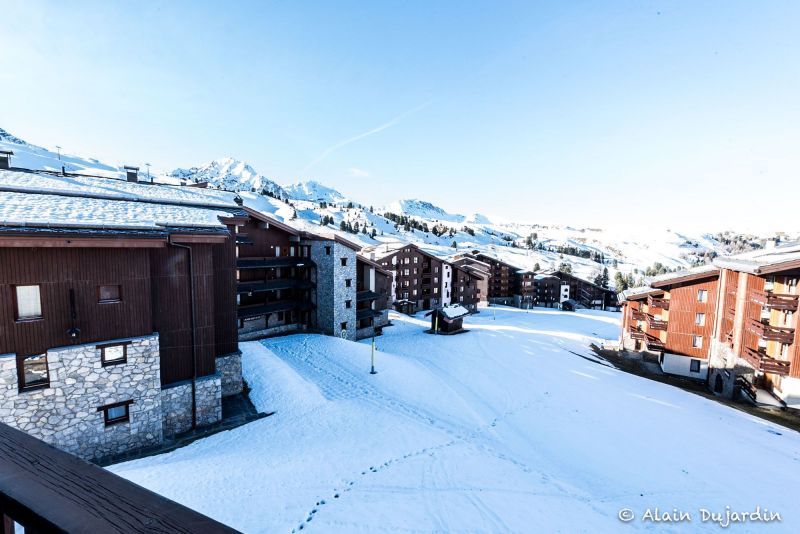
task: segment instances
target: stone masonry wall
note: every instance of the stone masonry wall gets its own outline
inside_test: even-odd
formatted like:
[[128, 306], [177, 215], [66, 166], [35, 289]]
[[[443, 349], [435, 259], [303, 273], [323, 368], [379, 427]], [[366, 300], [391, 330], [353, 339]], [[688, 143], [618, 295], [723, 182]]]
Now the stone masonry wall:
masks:
[[[61, 449], [86, 459], [92, 460], [138, 448], [156, 445], [162, 442], [160, 368], [158, 335], [109, 341], [102, 343], [127, 342], [127, 362], [103, 367], [100, 350], [95, 343], [50, 349], [47, 354], [50, 382], [48, 387], [19, 392], [16, 358], [13, 354], [0, 356], [0, 421], [21, 430]], [[98, 410], [100, 406], [131, 400], [129, 408], [130, 420], [106, 426], [103, 412]]]
[[[347, 323], [346, 338], [352, 340], [356, 340], [356, 292], [357, 288], [356, 265], [356, 252], [349, 248], [333, 241], [312, 240], [307, 243], [311, 250], [311, 259], [315, 262], [317, 274], [316, 287], [316, 318], [317, 328], [329, 335], [340, 336], [342, 323]], [[326, 247], [331, 247], [331, 255], [326, 254]], [[341, 258], [346, 258], [346, 266], [341, 265]], [[347, 279], [351, 280], [350, 287], [346, 287]], [[351, 307], [347, 308], [346, 303], [349, 299]]]
[[234, 395], [241, 393], [243, 386], [242, 371], [241, 352], [237, 352], [232, 354], [216, 357], [216, 369], [221, 378], [222, 396], [224, 397]]
[[[188, 431], [192, 426], [192, 387], [191, 382], [187, 381], [168, 387], [161, 391], [161, 399], [163, 414], [163, 436], [170, 437]], [[199, 377], [196, 381], [196, 421], [198, 427], [205, 426], [218, 422], [222, 419], [221, 408], [222, 386], [221, 378], [219, 374], [203, 377]]]

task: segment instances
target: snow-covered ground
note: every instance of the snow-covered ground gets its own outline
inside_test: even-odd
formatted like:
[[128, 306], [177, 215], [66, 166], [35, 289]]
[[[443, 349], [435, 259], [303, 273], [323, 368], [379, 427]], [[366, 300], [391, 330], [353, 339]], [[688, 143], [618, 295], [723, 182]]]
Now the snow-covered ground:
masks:
[[[734, 531], [797, 532], [800, 527], [793, 490], [800, 475], [800, 434], [684, 391], [619, 371], [592, 356], [586, 345], [592, 340], [615, 339], [620, 315], [596, 311], [565, 312], [492, 307], [464, 320], [469, 332], [452, 337], [423, 334], [429, 323], [421, 317], [392, 316], [394, 324], [377, 340], [376, 375], [369, 375], [370, 344], [314, 335], [298, 335], [242, 344], [244, 373], [259, 411], [276, 411], [273, 416], [212, 436], [170, 453], [112, 466], [112, 471], [246, 532], [289, 532], [300, 529], [321, 532], [599, 532], [651, 528], [673, 531], [718, 530], [716, 525], [701, 522], [698, 509], [752, 511], [757, 506], [782, 513], [783, 523], [732, 525]], [[649, 508], [688, 510], [695, 518], [687, 525], [641, 523], [639, 517]], [[629, 507], [637, 518], [623, 526], [617, 513]]]

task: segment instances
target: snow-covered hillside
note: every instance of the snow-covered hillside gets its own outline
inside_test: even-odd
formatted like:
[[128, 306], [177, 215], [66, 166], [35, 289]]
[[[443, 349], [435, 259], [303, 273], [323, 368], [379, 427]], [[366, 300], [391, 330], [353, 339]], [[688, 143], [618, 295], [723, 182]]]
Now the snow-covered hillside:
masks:
[[[356, 343], [320, 335], [296, 335], [242, 344], [244, 373], [257, 409], [275, 414], [231, 431], [219, 433], [172, 452], [109, 467], [115, 473], [246, 532], [515, 532], [720, 531], [718, 524], [700, 521], [699, 509], [751, 511], [758, 505], [782, 513], [783, 523], [732, 525], [731, 531], [798, 532], [792, 487], [797, 478], [800, 434], [678, 388], [622, 372], [591, 354], [587, 343], [619, 335], [618, 315], [598, 311], [566, 312], [497, 307], [465, 319], [466, 334], [436, 337], [422, 333], [431, 323], [424, 317], [391, 316], [395, 325], [377, 339], [376, 375], [370, 375], [370, 341]], [[692, 512], [693, 522], [662, 526], [640, 520], [647, 507]], [[618, 518], [622, 509], [630, 509], [636, 518], [624, 526]]]
[[283, 186], [288, 198], [315, 202], [336, 203], [347, 202], [348, 199], [338, 191], [332, 188], [326, 186], [316, 181], [305, 181]]
[[[480, 214], [464, 215], [451, 213], [427, 201], [415, 199], [400, 200], [382, 208], [368, 207], [370, 198], [350, 199], [336, 190], [314, 180], [282, 186], [241, 160], [227, 157], [194, 167], [176, 169], [153, 177], [158, 182], [177, 184], [184, 182], [207, 182], [213, 188], [239, 192], [248, 206], [272, 215], [301, 229], [338, 233], [379, 254], [382, 246], [411, 241], [442, 257], [477, 249], [494, 255], [523, 269], [546, 269], [568, 264], [575, 275], [592, 279], [606, 267], [612, 280], [617, 272], [636, 280], [641, 279], [647, 269], [655, 264], [671, 269], [687, 267], [717, 255], [740, 251], [756, 240], [753, 236], [711, 236], [703, 234], [685, 234], [673, 229], [632, 226], [621, 231], [598, 227], [593, 229], [502, 220]], [[64, 154], [28, 143], [0, 129], [0, 146], [14, 151], [12, 165], [20, 167], [59, 170], [63, 164], [67, 171], [123, 178], [120, 166], [69, 154]]]

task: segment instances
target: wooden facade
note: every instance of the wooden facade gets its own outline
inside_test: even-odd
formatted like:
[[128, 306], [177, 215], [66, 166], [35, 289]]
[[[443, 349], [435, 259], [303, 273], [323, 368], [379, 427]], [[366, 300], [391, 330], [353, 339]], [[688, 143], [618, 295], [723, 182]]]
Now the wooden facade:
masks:
[[488, 299], [493, 302], [504, 301], [509, 304], [513, 303], [513, 298], [518, 285], [516, 273], [519, 269], [516, 267], [491, 256], [476, 251], [475, 257], [482, 262], [489, 265], [490, 281], [489, 280]]
[[[156, 239], [151, 233], [142, 233], [143, 243], [128, 247], [109, 247], [108, 241], [136, 242], [131, 235], [83, 238], [81, 246], [58, 247], [58, 241], [40, 233], [28, 235], [21, 231], [13, 235], [6, 234], [0, 242], [0, 353], [16, 353], [18, 361], [56, 347], [148, 335], [159, 332], [161, 361], [161, 383], [165, 385], [215, 373], [215, 357], [238, 351], [237, 338], [231, 331], [231, 315], [223, 310], [216, 312], [216, 302], [224, 297], [232, 284], [232, 269], [216, 270], [213, 257], [217, 255], [218, 267], [231, 264], [232, 259], [214, 234], [211, 243], [195, 242], [181, 246], [171, 243], [169, 236], [163, 235]], [[15, 286], [38, 286], [42, 311], [40, 319], [21, 319], [15, 317]], [[100, 287], [113, 287], [119, 298], [103, 302]], [[202, 241], [202, 235], [196, 234], [193, 241]], [[189, 254], [192, 258], [190, 279]]]
[[380, 257], [377, 261], [383, 269], [394, 273], [395, 289], [394, 302], [400, 310], [406, 305], [405, 311], [415, 312], [423, 310], [431, 310], [450, 300], [452, 287], [449, 272], [452, 268], [439, 258], [423, 251], [415, 245], [408, 244], [399, 249]]
[[392, 274], [381, 267], [378, 263], [361, 256], [357, 256], [357, 294], [356, 316], [359, 329], [376, 326], [376, 319], [380, 318], [388, 308], [391, 297], [392, 279]]
[[312, 325], [314, 277], [314, 264], [311, 259], [309, 245], [300, 245], [300, 231], [248, 209], [248, 217], [236, 227], [236, 281], [238, 331], [243, 340], [249, 335], [258, 337], [290, 329], [304, 329]]

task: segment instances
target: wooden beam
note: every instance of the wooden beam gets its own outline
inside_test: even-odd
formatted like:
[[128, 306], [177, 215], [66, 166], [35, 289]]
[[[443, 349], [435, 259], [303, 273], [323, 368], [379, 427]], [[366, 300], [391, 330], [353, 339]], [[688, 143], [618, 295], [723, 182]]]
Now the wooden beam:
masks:
[[224, 243], [231, 236], [223, 234], [173, 234], [171, 237], [171, 241], [177, 243], [208, 243], [215, 244]]
[[124, 532], [225, 534], [238, 532], [201, 514], [124, 479], [108, 471], [53, 447], [16, 429], [0, 423], [0, 511], [35, 532], [103, 533], [120, 533]]
[[0, 236], [0, 247], [15, 248], [57, 247], [62, 248], [160, 248], [166, 246], [166, 238], [141, 238], [119, 237], [103, 237], [89, 238], [81, 237], [77, 238], [45, 236], [40, 237], [26, 236]]

